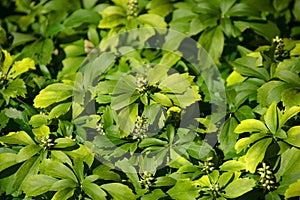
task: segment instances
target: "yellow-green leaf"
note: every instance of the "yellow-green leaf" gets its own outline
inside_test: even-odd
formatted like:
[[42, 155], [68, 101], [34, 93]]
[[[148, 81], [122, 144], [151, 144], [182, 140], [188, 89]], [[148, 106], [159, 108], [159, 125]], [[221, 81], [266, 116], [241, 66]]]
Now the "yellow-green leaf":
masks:
[[291, 184], [285, 192], [285, 197], [288, 198], [295, 197], [299, 197], [300, 195], [300, 179], [298, 179], [298, 181], [294, 183]]
[[12, 57], [11, 57], [10, 53], [5, 50], [2, 50], [2, 51], [4, 55], [4, 59], [2, 67], [2, 71], [6, 76], [7, 74], [9, 69], [13, 61]]
[[58, 118], [60, 116], [65, 114], [69, 111], [72, 104], [73, 103], [69, 102], [67, 103], [63, 103], [56, 106], [50, 111], [49, 115], [49, 119]]
[[273, 102], [267, 110], [265, 115], [264, 118], [265, 122], [267, 126], [271, 132], [271, 133], [275, 134], [277, 130], [278, 122], [278, 114], [279, 110], [278, 110], [276, 102]]
[[263, 122], [260, 121], [255, 119], [248, 119], [244, 120], [238, 125], [234, 131], [235, 133], [239, 134], [247, 132], [259, 132], [264, 133], [268, 132], [268, 129]]
[[265, 156], [265, 153], [268, 147], [271, 143], [272, 142], [272, 138], [265, 138], [267, 139], [263, 139], [257, 142], [252, 146], [250, 148], [247, 152], [245, 156], [246, 166], [246, 170], [250, 171], [250, 173], [254, 173], [258, 164], [262, 161]]
[[244, 179], [238, 179], [233, 181], [224, 189], [225, 193], [225, 196], [229, 198], [236, 198], [243, 195], [244, 194], [252, 190], [252, 188], [256, 186], [256, 181], [252, 179], [246, 178], [242, 178]]
[[5, 136], [1, 137], [0, 138], [0, 142], [2, 142], [6, 144], [11, 144], [22, 145], [26, 145], [35, 144], [35, 143], [29, 135], [24, 131], [20, 131], [18, 132], [11, 132]]
[[73, 92], [73, 87], [62, 83], [55, 83], [48, 86], [42, 90], [40, 92], [35, 98], [34, 101], [34, 106], [38, 108], [45, 108], [53, 104], [67, 99], [72, 96]]
[[300, 126], [295, 126], [291, 128], [290, 128], [287, 133], [287, 137], [288, 136], [286, 140], [285, 138], [285, 142], [286, 142], [290, 144], [299, 148], [300, 148]]
[[48, 136], [50, 133], [50, 129], [47, 125], [43, 124], [43, 125], [37, 128], [32, 129], [32, 131], [36, 137], [40, 138], [44, 136]]
[[14, 79], [23, 73], [24, 73], [30, 70], [31, 69], [36, 69], [35, 66], [35, 61], [30, 58], [25, 58], [20, 61], [16, 61], [13, 65], [8, 74], [8, 78], [10, 78]]

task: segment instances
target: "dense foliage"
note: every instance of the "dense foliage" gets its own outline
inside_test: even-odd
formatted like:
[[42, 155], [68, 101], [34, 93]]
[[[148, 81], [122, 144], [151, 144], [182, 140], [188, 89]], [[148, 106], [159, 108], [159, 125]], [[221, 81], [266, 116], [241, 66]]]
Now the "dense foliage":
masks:
[[1, 0], [0, 5], [0, 186], [0, 198], [5, 200], [32, 199], [50, 199], [54, 200], [83, 199], [151, 200], [162, 199], [191, 200], [196, 199], [265, 199], [270, 200], [299, 199], [300, 191], [300, 40], [300, 0], [294, 0], [113, 0]]

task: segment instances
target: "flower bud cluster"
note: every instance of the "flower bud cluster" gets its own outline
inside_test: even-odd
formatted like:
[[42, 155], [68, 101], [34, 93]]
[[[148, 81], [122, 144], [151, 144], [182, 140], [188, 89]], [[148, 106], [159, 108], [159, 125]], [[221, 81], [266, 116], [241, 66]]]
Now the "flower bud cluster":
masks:
[[147, 90], [147, 86], [148, 82], [145, 77], [138, 77], [136, 81], [136, 87], [139, 93], [145, 93]]
[[103, 130], [103, 125], [100, 123], [99, 122], [96, 126], [96, 130], [98, 134], [103, 135], [105, 135], [104, 128]]
[[282, 57], [285, 52], [284, 49], [285, 44], [284, 43], [283, 39], [278, 37], [277, 35], [274, 39], [273, 37], [273, 43], [277, 44], [276, 45], [275, 51], [275, 55], [274, 55], [276, 59]]
[[128, 0], [127, 5], [127, 15], [130, 16], [137, 16], [138, 4], [138, 0]]
[[45, 149], [47, 149], [52, 148], [50, 147], [54, 145], [55, 144], [51, 141], [53, 140], [49, 138], [49, 135], [45, 136], [42, 136], [40, 140], [41, 142], [40, 146], [41, 146]]
[[272, 171], [270, 170], [270, 166], [266, 165], [267, 164], [263, 162], [262, 165], [262, 167], [257, 169], [258, 174], [260, 175], [259, 182], [259, 183], [264, 190], [268, 190], [269, 191], [277, 188], [275, 180], [275, 176], [274, 176]]
[[151, 173], [146, 171], [144, 172], [140, 175], [140, 179], [139, 181], [147, 190], [152, 186], [153, 182], [155, 179], [154, 175]]
[[211, 183], [208, 190], [210, 191], [213, 197], [218, 197], [219, 196], [220, 188], [219, 184], [217, 183]]
[[202, 165], [202, 171], [203, 171], [207, 174], [208, 174], [214, 170], [215, 169], [214, 167], [214, 163], [211, 161], [213, 161], [213, 157], [211, 157], [207, 158], [204, 162], [204, 163], [200, 164]]
[[146, 137], [147, 137], [146, 132], [148, 131], [149, 121], [148, 123], [148, 118], [144, 116], [138, 116], [134, 126], [133, 133], [133, 139], [137, 139], [138, 138], [142, 139]]

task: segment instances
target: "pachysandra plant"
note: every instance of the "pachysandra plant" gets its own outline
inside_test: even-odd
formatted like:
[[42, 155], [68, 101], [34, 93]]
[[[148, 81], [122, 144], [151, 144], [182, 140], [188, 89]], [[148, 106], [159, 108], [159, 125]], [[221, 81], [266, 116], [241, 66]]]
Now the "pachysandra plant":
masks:
[[[291, 200], [300, 198], [300, 126], [299, 122], [300, 112], [300, 40], [300, 1], [220, 0], [187, 0], [181, 1], [159, 0], [80, 0], [66, 1], [52, 0], [46, 1], [2, 0], [0, 16], [0, 199], [11, 200], [51, 200], [102, 200], [109, 199], [128, 200], [172, 199], [179, 200], [210, 200], [241, 199]], [[195, 54], [194, 49], [201, 45], [202, 49]]]

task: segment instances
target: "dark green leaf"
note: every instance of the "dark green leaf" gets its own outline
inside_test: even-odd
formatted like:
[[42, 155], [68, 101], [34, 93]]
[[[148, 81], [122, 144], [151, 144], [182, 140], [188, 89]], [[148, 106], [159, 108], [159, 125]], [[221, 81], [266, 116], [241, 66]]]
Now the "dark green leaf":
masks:
[[72, 13], [64, 22], [64, 26], [67, 27], [77, 27], [84, 23], [95, 24], [96, 26], [100, 20], [100, 15], [96, 12], [91, 10], [79, 9]]
[[234, 147], [236, 142], [238, 138], [238, 135], [234, 133], [234, 131], [238, 124], [235, 118], [232, 117], [232, 118], [226, 120], [222, 128], [221, 132], [218, 137], [220, 143], [220, 147], [223, 152], [224, 152], [226, 158], [227, 157], [231, 155], [234, 155], [235, 151]]
[[224, 41], [225, 39], [222, 31], [220, 27], [218, 25], [217, 27], [210, 29], [207, 30], [202, 33], [199, 39], [199, 42], [202, 46], [206, 50], [213, 60], [214, 62], [219, 63], [219, 60], [223, 51], [224, 45]]

